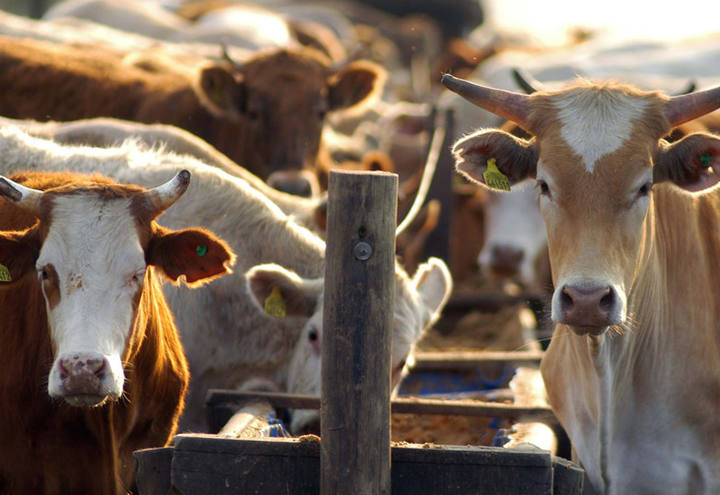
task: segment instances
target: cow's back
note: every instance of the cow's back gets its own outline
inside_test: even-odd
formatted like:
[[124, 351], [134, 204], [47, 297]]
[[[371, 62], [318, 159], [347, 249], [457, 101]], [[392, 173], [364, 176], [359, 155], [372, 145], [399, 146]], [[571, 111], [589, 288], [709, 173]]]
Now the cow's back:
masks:
[[0, 105], [0, 114], [8, 117], [44, 120], [74, 120], [87, 117], [110, 116], [132, 120], [139, 105], [156, 93], [161, 96], [189, 83], [180, 78], [147, 72], [131, 66], [123, 65], [120, 56], [109, 50], [98, 49], [88, 50], [73, 46], [33, 40], [19, 40], [2, 36], [0, 40], [0, 89], [3, 95]]

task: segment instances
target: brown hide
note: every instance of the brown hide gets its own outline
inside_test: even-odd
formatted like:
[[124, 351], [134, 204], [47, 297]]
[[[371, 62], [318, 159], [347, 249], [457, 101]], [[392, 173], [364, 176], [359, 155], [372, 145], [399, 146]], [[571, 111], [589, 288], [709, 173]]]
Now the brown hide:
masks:
[[[188, 368], [176, 330], [153, 267], [149, 265], [138, 307], [133, 333], [124, 358], [126, 379], [123, 396], [119, 401], [92, 408], [73, 407], [49, 397], [46, 384], [53, 356], [44, 300], [37, 277], [33, 271], [11, 286], [0, 288], [0, 310], [3, 314], [0, 353], [0, 494], [124, 494], [132, 487], [134, 475], [132, 452], [138, 449], [166, 445], [174, 433], [189, 379]], [[25, 229], [37, 220], [3, 199], [0, 203], [0, 230]], [[55, 175], [48, 179], [34, 174], [12, 176], [11, 178], [29, 187], [46, 189], [70, 179], [71, 175]]]
[[378, 66], [358, 61], [333, 72], [326, 57], [311, 49], [279, 50], [257, 55], [241, 67], [231, 69], [228, 63], [196, 66], [187, 74], [180, 70], [149, 72], [122, 62], [115, 54], [38, 41], [0, 37], [0, 115], [13, 118], [64, 121], [95, 117], [112, 117], [141, 122], [171, 124], [183, 128], [204, 139], [237, 163], [263, 179], [276, 170], [314, 169], [326, 112], [351, 107], [364, 102], [378, 91], [382, 77]]

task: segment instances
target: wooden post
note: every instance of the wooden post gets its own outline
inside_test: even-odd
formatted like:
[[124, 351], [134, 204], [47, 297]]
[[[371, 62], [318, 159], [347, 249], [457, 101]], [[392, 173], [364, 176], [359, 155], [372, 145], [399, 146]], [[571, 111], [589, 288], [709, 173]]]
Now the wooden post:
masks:
[[321, 495], [390, 495], [390, 373], [392, 310], [394, 297], [395, 237], [398, 175], [379, 172], [361, 172], [331, 171], [329, 179], [327, 237], [322, 352], [321, 444]]

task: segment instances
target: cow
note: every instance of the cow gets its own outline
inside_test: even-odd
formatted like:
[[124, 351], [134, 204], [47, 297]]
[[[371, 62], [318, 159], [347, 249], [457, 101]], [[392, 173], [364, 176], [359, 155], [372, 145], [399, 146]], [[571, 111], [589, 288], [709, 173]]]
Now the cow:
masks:
[[10, 118], [66, 120], [105, 116], [141, 122], [171, 124], [185, 129], [207, 141], [234, 161], [269, 183], [288, 192], [310, 194], [312, 184], [300, 171], [314, 168], [320, 146], [321, 131], [328, 112], [358, 108], [372, 100], [381, 88], [384, 71], [378, 66], [362, 59], [332, 67], [325, 56], [311, 49], [282, 49], [259, 53], [240, 65], [228, 61], [203, 63], [193, 68], [188, 78], [179, 73], [153, 73], [125, 64], [104, 53], [98, 56], [78, 48], [32, 40], [0, 38], [0, 89], [4, 96], [0, 104], [0, 114]]
[[[446, 75], [443, 84], [471, 102], [521, 126], [533, 136], [532, 140], [519, 139], [496, 129], [481, 130], [456, 142], [453, 150], [458, 170], [480, 184], [506, 182], [511, 186], [525, 179], [535, 180], [540, 209], [546, 229], [554, 289], [551, 312], [555, 333], [540, 366], [553, 410], [566, 430], [594, 492], [613, 494], [638, 493], [718, 493], [720, 489], [720, 420], [715, 412], [720, 407], [717, 315], [720, 303], [716, 284], [719, 253], [717, 240], [720, 200], [716, 187], [720, 179], [720, 138], [709, 133], [693, 133], [672, 144], [662, 139], [672, 128], [720, 108], [720, 87], [672, 98], [619, 83], [581, 80], [566, 88], [525, 95], [471, 83]], [[498, 170], [487, 179], [483, 176], [492, 160]]]
[[104, 177], [65, 173], [27, 172], [0, 178], [0, 235], [2, 338], [0, 353], [0, 492], [6, 494], [47, 494], [70, 493], [124, 494], [133, 487], [134, 471], [131, 454], [136, 449], [167, 445], [177, 427], [189, 378], [187, 364], [172, 316], [163, 295], [158, 279], [183, 280], [193, 288], [229, 272], [235, 257], [223, 241], [202, 229], [171, 230], [158, 225], [155, 218], [172, 205], [188, 187], [190, 174], [184, 170], [163, 185], [146, 190], [138, 186], [120, 185]]
[[[169, 305], [173, 312], [187, 356], [192, 377], [186, 401], [187, 405], [179, 426], [180, 430], [205, 431], [204, 399], [209, 387], [236, 389], [252, 379], [271, 381], [281, 390], [287, 390], [289, 362], [308, 318], [288, 313], [283, 319], [261, 313], [247, 287], [246, 272], [255, 265], [276, 263], [306, 279], [323, 278], [325, 245], [321, 238], [296, 223], [267, 198], [245, 181], [187, 156], [146, 148], [131, 140], [116, 148], [100, 149], [62, 145], [28, 135], [15, 127], [0, 128], [1, 173], [28, 168], [50, 170], [95, 171], [121, 182], [151, 184], [180, 165], [193, 174], [193, 181], [184, 195], [159, 221], [166, 228], [185, 228], [190, 222], [202, 225], [224, 238], [237, 257], [234, 273], [211, 282], [201, 293], [166, 283], [163, 288]], [[403, 288], [396, 293], [394, 311], [393, 347], [398, 356], [393, 362], [393, 368], [402, 368], [402, 355], [411, 352], [410, 340], [417, 340], [436, 314], [440, 312], [452, 288], [452, 281], [442, 261], [430, 260], [418, 268], [435, 274], [422, 279], [424, 283], [413, 283], [401, 266], [396, 266], [396, 284]], [[437, 279], [442, 283], [429, 283]]]

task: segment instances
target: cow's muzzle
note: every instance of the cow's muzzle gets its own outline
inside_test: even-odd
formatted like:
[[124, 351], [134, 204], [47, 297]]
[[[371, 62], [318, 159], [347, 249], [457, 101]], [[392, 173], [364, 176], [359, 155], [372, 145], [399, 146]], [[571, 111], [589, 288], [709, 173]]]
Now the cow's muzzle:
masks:
[[621, 323], [621, 301], [615, 289], [610, 285], [587, 283], [576, 283], [572, 284], [566, 284], [557, 289], [553, 306], [553, 318], [556, 322], [570, 326], [576, 334], [581, 335], [591, 334], [598, 335], [605, 331], [607, 327]]
[[58, 356], [54, 370], [59, 380], [59, 387], [54, 394], [51, 390], [51, 395], [63, 399], [72, 406], [85, 407], [92, 407], [102, 405], [108, 398], [117, 399], [121, 393], [113, 390], [110, 364], [102, 354], [90, 353], [76, 353]]

